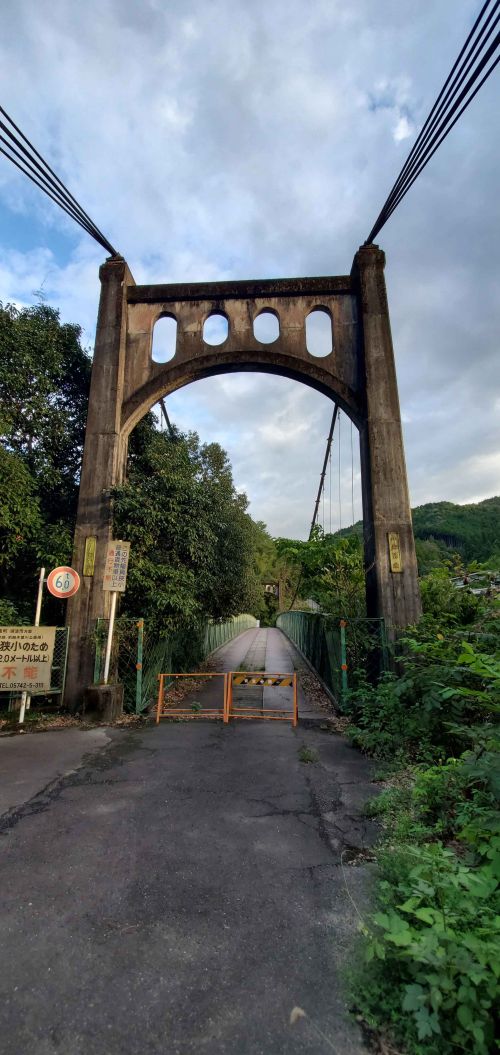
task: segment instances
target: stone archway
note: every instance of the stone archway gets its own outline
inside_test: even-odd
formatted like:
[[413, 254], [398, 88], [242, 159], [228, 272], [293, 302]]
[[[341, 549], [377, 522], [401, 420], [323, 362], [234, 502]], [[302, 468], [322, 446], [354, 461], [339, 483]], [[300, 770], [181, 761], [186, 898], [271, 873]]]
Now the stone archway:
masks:
[[[355, 422], [360, 434], [366, 580], [368, 615], [384, 617], [390, 629], [418, 621], [421, 610], [392, 343], [384, 275], [385, 257], [377, 245], [359, 249], [349, 276], [175, 285], [136, 286], [125, 261], [119, 257], [108, 260], [100, 269], [101, 290], [77, 520], [73, 564], [82, 576], [82, 588], [68, 604], [68, 621], [71, 628], [66, 699], [75, 706], [92, 676], [91, 634], [97, 618], [108, 615], [109, 594], [102, 589], [106, 545], [111, 535], [110, 491], [125, 478], [128, 435], [145, 413], [165, 394], [201, 378], [241, 370], [267, 371], [301, 381], [335, 400]], [[307, 316], [318, 308], [328, 313], [332, 324], [332, 353], [323, 358], [314, 357], [307, 350], [305, 324]], [[153, 362], [151, 354], [154, 324], [163, 315], [177, 320], [175, 356], [166, 365]], [[253, 321], [263, 311], [271, 311], [279, 320], [279, 337], [271, 344], [260, 343], [254, 335]], [[203, 341], [203, 322], [214, 313], [228, 318], [228, 338], [215, 348]], [[83, 576], [84, 543], [89, 535], [97, 538], [94, 576]], [[389, 534], [397, 536], [401, 558], [401, 570], [390, 567]]]

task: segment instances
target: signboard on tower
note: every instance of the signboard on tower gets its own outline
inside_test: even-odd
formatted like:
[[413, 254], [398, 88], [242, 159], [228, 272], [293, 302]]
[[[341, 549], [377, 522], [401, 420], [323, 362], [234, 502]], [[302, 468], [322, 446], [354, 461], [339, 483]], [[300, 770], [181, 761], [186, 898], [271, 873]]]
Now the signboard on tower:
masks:
[[103, 588], [105, 590], [116, 592], [117, 591], [121, 592], [125, 591], [130, 547], [130, 543], [119, 540], [114, 540], [109, 542], [107, 546]]

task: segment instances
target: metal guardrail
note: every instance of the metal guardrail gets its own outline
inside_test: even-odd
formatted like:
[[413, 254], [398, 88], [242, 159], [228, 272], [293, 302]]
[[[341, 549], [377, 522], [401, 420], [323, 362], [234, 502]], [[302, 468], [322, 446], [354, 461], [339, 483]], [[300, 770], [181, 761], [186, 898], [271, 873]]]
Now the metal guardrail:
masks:
[[[191, 669], [208, 657], [211, 653], [244, 631], [257, 626], [257, 620], [251, 614], [242, 614], [222, 622], [209, 622], [196, 633], [189, 635], [172, 634], [162, 635], [150, 630], [146, 620], [124, 619], [117, 620], [113, 662], [118, 671], [118, 678], [124, 685], [124, 697], [126, 710], [140, 714], [155, 703], [157, 692], [157, 681], [159, 673], [176, 667], [181, 673]], [[102, 674], [107, 627], [107, 620], [99, 619], [96, 626], [95, 641], [94, 684], [99, 683]]]
[[361, 672], [370, 677], [389, 668], [389, 656], [384, 619], [341, 619], [322, 613], [291, 611], [278, 614], [276, 624], [296, 646], [318, 675], [330, 696], [337, 702], [348, 688], [354, 672]]

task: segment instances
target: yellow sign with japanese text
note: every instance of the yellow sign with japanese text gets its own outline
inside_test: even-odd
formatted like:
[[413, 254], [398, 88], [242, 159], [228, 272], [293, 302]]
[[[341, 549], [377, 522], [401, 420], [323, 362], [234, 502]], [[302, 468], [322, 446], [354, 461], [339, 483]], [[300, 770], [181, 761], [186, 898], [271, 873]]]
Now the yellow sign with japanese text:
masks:
[[83, 568], [83, 576], [93, 576], [95, 567], [96, 545], [96, 536], [87, 536], [85, 542], [85, 546]]
[[400, 538], [398, 532], [388, 532], [388, 540], [390, 560], [390, 570], [394, 573], [399, 573], [403, 571], [403, 567], [400, 546]]
[[14, 627], [0, 627], [0, 691], [27, 691], [31, 693], [47, 691], [51, 686], [51, 676], [56, 628], [41, 626], [18, 626]]

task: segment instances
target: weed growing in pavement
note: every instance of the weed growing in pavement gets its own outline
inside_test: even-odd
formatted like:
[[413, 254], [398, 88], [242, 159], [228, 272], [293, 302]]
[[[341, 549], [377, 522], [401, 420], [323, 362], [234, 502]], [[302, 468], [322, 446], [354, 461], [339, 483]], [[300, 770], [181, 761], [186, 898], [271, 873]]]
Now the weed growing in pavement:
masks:
[[319, 762], [319, 756], [317, 751], [304, 745], [299, 751], [299, 760], [305, 764], [310, 764]]

